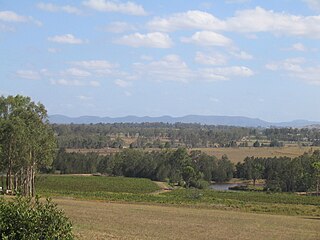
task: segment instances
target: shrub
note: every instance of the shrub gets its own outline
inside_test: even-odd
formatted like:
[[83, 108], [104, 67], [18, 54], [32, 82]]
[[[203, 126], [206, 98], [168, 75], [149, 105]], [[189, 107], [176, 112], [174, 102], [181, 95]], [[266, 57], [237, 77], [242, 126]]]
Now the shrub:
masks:
[[70, 240], [74, 239], [72, 232], [72, 227], [71, 223], [65, 215], [63, 211], [58, 209], [56, 204], [52, 203], [50, 199], [48, 199], [44, 202], [40, 202], [39, 198], [33, 199], [18, 196], [12, 200], [8, 200], [0, 199], [0, 239], [15, 240], [40, 240], [51, 239], [58, 240], [62, 239], [66, 240]]

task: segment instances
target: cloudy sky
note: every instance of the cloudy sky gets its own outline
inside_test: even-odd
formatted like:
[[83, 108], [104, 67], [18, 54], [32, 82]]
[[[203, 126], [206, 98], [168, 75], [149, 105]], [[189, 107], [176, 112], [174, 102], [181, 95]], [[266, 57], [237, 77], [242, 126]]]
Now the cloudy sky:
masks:
[[23, 94], [43, 103], [47, 107], [49, 114], [64, 114], [70, 116], [92, 115], [113, 117], [130, 115], [145, 116], [159, 116], [164, 115], [181, 116], [189, 114], [241, 116], [256, 117], [270, 121], [284, 121], [296, 119], [320, 120], [320, 0], [250, 0], [223, 0], [219, 1], [179, 0], [112, 1], [106, 0], [60, 1], [27, 1], [9, 0], [0, 2], [0, 94], [5, 95]]

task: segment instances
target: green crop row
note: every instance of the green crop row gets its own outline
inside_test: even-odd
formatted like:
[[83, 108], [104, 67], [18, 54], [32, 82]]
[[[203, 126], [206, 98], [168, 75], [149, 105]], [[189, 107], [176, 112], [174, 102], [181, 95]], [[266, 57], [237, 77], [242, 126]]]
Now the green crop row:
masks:
[[43, 175], [39, 177], [38, 176], [36, 184], [38, 192], [45, 192], [50, 193], [57, 194], [65, 192], [73, 192], [77, 193], [82, 192], [88, 193], [99, 192], [111, 192], [118, 193], [116, 192], [127, 193], [138, 193], [140, 194], [153, 192], [159, 190], [159, 187], [155, 183], [148, 179], [136, 178], [115, 177], [93, 176], [72, 176], [68, 175], [64, 176], [47, 175]]

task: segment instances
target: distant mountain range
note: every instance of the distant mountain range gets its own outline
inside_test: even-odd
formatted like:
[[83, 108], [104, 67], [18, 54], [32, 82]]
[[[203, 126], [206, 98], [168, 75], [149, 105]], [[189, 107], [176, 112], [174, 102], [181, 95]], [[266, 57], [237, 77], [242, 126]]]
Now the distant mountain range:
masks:
[[273, 126], [276, 127], [302, 127], [319, 126], [320, 122], [317, 122], [305, 120], [296, 120], [288, 122], [278, 122], [280, 123], [269, 122], [256, 118], [243, 117], [239, 116], [213, 116], [191, 115], [180, 117], [165, 116], [155, 117], [143, 116], [145, 117], [132, 116], [118, 117], [114, 118], [110, 117], [85, 116], [75, 117], [70, 117], [62, 115], [50, 115], [48, 120], [52, 123], [63, 124], [68, 124], [72, 123], [77, 124], [83, 124], [110, 123], [134, 123], [153, 122], [174, 123], [178, 122], [185, 123], [197, 123], [209, 125], [225, 125], [229, 126], [252, 127], [262, 127], [264, 128]]

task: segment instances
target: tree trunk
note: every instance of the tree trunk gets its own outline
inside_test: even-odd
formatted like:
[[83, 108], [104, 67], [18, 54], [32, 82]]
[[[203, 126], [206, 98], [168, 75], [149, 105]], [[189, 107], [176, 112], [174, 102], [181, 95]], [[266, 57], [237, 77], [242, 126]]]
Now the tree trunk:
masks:
[[35, 177], [36, 167], [35, 163], [33, 163], [32, 170], [31, 187], [32, 185], [32, 197], [35, 197], [35, 189], [36, 191], [35, 186]]
[[6, 190], [12, 190], [12, 166], [11, 158], [9, 156], [9, 164], [7, 173]]
[[4, 176], [2, 174], [1, 178], [1, 182], [3, 182], [1, 184], [3, 193], [4, 191]]

